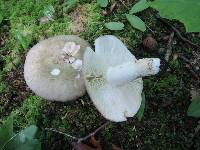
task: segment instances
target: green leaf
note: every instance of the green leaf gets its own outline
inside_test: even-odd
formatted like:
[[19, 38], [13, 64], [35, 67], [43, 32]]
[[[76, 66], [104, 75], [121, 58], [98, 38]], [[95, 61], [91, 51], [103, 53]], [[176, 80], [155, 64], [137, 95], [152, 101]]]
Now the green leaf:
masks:
[[3, 17], [0, 13], [0, 25], [3, 20]]
[[200, 20], [200, 1], [198, 0], [156, 0], [152, 2], [151, 1], [150, 6], [153, 8], [159, 11], [160, 16], [167, 19], [172, 20], [174, 19], [179, 21], [183, 23], [185, 25], [187, 33], [188, 32], [200, 32], [200, 24], [199, 26]]
[[23, 132], [26, 138], [31, 139], [33, 139], [35, 136], [37, 132], [37, 128], [38, 129], [35, 125], [32, 125], [23, 130]]
[[108, 0], [97, 0], [97, 3], [102, 7], [106, 7], [108, 4]]
[[126, 14], [126, 17], [130, 24], [135, 28], [144, 32], [146, 29], [145, 23], [138, 17], [134, 15], [128, 14]]
[[133, 14], [144, 10], [148, 8], [149, 6], [149, 2], [148, 4], [147, 0], [141, 0], [135, 4], [131, 9], [129, 12], [131, 14]]
[[196, 98], [192, 100], [192, 102], [189, 107], [187, 113], [188, 116], [196, 117], [200, 117], [200, 97], [196, 97]]
[[80, 0], [67, 0], [64, 5], [65, 5], [64, 10], [64, 12], [68, 13], [69, 12], [76, 6], [79, 1]]
[[29, 150], [37, 150], [41, 149], [41, 144], [39, 140], [35, 139], [34, 140], [37, 131], [37, 127], [34, 125], [32, 125], [30, 126], [16, 134], [6, 142], [6, 146], [5, 144], [4, 147], [6, 150], [14, 150], [12, 149], [20, 150], [24, 150], [22, 149]]
[[12, 138], [13, 134], [14, 134], [13, 131], [13, 116], [10, 116], [4, 123], [1, 127], [0, 130], [0, 149], [7, 143], [10, 138]]
[[105, 23], [105, 27], [111, 30], [122, 30], [124, 28], [124, 24], [120, 22], [108, 22], [110, 23]]
[[26, 49], [27, 49], [32, 40], [32, 36], [30, 35], [25, 36], [20, 32], [16, 30], [15, 33], [16, 38], [25, 50]]
[[32, 139], [30, 140], [26, 140], [23, 144], [17, 145], [19, 146], [15, 149], [17, 150], [41, 150], [41, 143], [36, 139]]
[[145, 95], [146, 94], [142, 93], [142, 100], [141, 105], [136, 115], [136, 116], [140, 122], [141, 120], [144, 115], [145, 105], [145, 100], [146, 102], [145, 97]]
[[48, 5], [50, 6], [45, 7], [44, 12], [43, 10], [44, 16], [45, 16], [49, 18], [49, 20], [53, 20], [53, 15], [55, 11], [52, 5]]

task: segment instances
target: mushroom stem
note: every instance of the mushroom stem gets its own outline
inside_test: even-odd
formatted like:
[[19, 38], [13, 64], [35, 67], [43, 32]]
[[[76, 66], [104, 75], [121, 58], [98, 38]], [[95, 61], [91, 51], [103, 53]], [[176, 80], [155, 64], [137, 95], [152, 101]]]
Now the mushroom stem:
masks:
[[141, 77], [146, 76], [157, 74], [159, 72], [160, 60], [159, 58], [143, 58], [145, 59], [141, 59], [134, 61], [127, 62], [117, 66], [111, 67], [109, 67], [107, 71], [106, 76], [107, 81], [114, 85], [122, 85], [134, 80]]

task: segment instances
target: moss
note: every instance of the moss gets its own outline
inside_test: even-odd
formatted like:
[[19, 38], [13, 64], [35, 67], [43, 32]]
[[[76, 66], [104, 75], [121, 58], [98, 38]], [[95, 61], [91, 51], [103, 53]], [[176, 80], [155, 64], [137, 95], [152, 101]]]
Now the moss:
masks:
[[102, 25], [101, 18], [102, 20], [101, 10], [99, 6], [95, 3], [91, 3], [91, 4], [86, 3], [86, 4], [79, 5], [69, 14], [70, 16], [71, 22], [69, 26], [70, 27], [68, 27], [72, 34], [79, 34], [85, 38], [87, 40], [92, 41], [90, 40], [95, 38], [93, 37], [95, 34], [95, 37], [100, 36], [102, 32], [101, 31], [100, 29], [102, 29]]
[[158, 79], [155, 77], [148, 77], [148, 79], [144, 79], [144, 84], [146, 92], [146, 95], [150, 98], [155, 97], [155, 93], [156, 94], [156, 98], [154, 99], [159, 99], [168, 98], [168, 97], [177, 99], [181, 97], [183, 93], [182, 92], [181, 82], [176, 75], [174, 75], [168, 74], [170, 75], [166, 75], [164, 78]]
[[16, 127], [21, 128], [23, 128], [29, 125], [36, 124], [37, 124], [38, 121], [41, 116], [41, 112], [43, 107], [43, 103], [42, 98], [41, 98], [37, 96], [31, 96], [27, 98], [22, 105], [22, 107], [21, 107], [15, 111], [16, 115], [15, 120], [14, 118], [14, 123]]
[[7, 86], [4, 82], [0, 82], [0, 92], [2, 93], [8, 91], [8, 87]]
[[[2, 0], [0, 3], [0, 11], [4, 18], [3, 24], [8, 26], [7, 30], [2, 32], [8, 32], [7, 42], [0, 48], [1, 56], [0, 64], [3, 70], [0, 74], [0, 86], [3, 90], [5, 95], [12, 93], [10, 97], [3, 97], [0, 108], [0, 114], [7, 114], [8, 110], [4, 108], [4, 102], [11, 101], [16, 98], [17, 93], [21, 93], [22, 89], [8, 89], [8, 91], [4, 91], [8, 85], [4, 81], [10, 71], [15, 72], [22, 63], [26, 52], [39, 41], [55, 35], [72, 33], [70, 26], [74, 23], [74, 19], [70, 15], [80, 10], [85, 14], [79, 23], [84, 23], [84, 29], [77, 33], [92, 44], [97, 37], [107, 34], [111, 34], [119, 37], [138, 58], [149, 57], [161, 57], [155, 52], [150, 52], [141, 46], [142, 39], [147, 33], [153, 34], [161, 47], [165, 47], [167, 43], [161, 39], [170, 33], [160, 22], [155, 19], [151, 10], [136, 14], [155, 32], [152, 33], [149, 29], [143, 33], [134, 29], [127, 21], [124, 14], [129, 11], [119, 2], [115, 10], [105, 17], [101, 15], [102, 10], [109, 10], [110, 4], [107, 8], [103, 9], [96, 5], [96, 1], [92, 0], [88, 0], [80, 1], [78, 5], [72, 9], [70, 13], [65, 14], [61, 1], [51, 0], [35, 1], [19, 0]], [[141, 122], [133, 118], [124, 123], [114, 123], [110, 126], [98, 134], [102, 142], [106, 144], [104, 148], [107, 149], [113, 147], [110, 145], [115, 144], [124, 149], [189, 149], [191, 142], [190, 134], [193, 133], [194, 120], [186, 116], [186, 111], [189, 104], [189, 95], [188, 90], [191, 80], [191, 75], [184, 70], [184, 64], [179, 60], [173, 60], [169, 62], [170, 71], [165, 71], [156, 76], [144, 78], [144, 88], [147, 104], [145, 110], [144, 117]], [[45, 127], [51, 127], [72, 135], [79, 137], [86, 135], [94, 130], [106, 121], [96, 109], [87, 95], [74, 102], [63, 103], [53, 102], [44, 102], [41, 98], [31, 94], [26, 100], [22, 98], [20, 102], [16, 101], [16, 105], [10, 105], [14, 111], [16, 113], [15, 122], [15, 128], [23, 128], [28, 125], [33, 124], [38, 125], [42, 132], [41, 137], [44, 149], [70, 149], [71, 139], [55, 133], [45, 131]], [[123, 31], [110, 31], [104, 27], [104, 22], [121, 21], [126, 25]], [[173, 46], [173, 52], [178, 53], [185, 53], [188, 57], [191, 56], [193, 49], [183, 45], [177, 38], [177, 44]], [[53, 6], [55, 12], [51, 20], [41, 24], [40, 19], [44, 16], [44, 12], [49, 6]], [[199, 39], [196, 37], [191, 37], [193, 41], [198, 43]], [[30, 94], [30, 91], [23, 89], [23, 93]], [[131, 3], [125, 4], [131, 8]]]

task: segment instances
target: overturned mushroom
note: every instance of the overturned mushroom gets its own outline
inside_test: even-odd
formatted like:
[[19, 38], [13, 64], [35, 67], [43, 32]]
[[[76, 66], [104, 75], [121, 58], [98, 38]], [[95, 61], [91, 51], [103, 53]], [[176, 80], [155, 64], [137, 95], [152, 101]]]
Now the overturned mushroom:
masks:
[[85, 48], [90, 45], [84, 40], [76, 36], [69, 35], [67, 36], [58, 36], [47, 39], [42, 41], [37, 44], [32, 48], [30, 50], [27, 55], [24, 67], [24, 74], [25, 80], [28, 86], [38, 95], [44, 98], [49, 100], [62, 101], [66, 101], [75, 99], [81, 96], [85, 93], [85, 87], [82, 72], [82, 61]]
[[136, 114], [140, 107], [142, 98], [141, 95], [143, 88], [143, 82], [141, 77], [151, 75], [158, 73], [160, 64], [160, 59], [156, 58], [149, 58], [141, 59], [137, 60], [120, 40], [115, 37], [110, 35], [106, 35], [98, 38], [95, 42], [95, 53], [91, 48], [87, 48], [84, 55], [84, 62], [83, 71], [86, 88], [94, 104], [104, 117], [108, 119], [116, 122], [125, 121], [128, 117], [132, 117]]

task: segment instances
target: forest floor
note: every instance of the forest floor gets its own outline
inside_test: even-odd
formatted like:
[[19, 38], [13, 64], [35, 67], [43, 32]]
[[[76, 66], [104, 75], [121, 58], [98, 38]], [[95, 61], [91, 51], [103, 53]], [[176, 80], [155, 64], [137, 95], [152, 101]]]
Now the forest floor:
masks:
[[[64, 1], [60, 0], [43, 0], [39, 1], [15, 0], [0, 0], [0, 13], [2, 13], [3, 19], [0, 25], [0, 122], [3, 122], [11, 113], [15, 113], [14, 124], [15, 131], [18, 131], [31, 124], [36, 124], [39, 128], [41, 132], [40, 137], [44, 149], [60, 150], [63, 149], [72, 149], [72, 145], [73, 139], [53, 132], [46, 131], [45, 128], [53, 128], [68, 134], [78, 137], [82, 137], [93, 131], [100, 126], [106, 121], [97, 110], [92, 103], [88, 95], [83, 96], [75, 101], [63, 103], [46, 101], [34, 94], [26, 85], [23, 75], [23, 67], [26, 54], [31, 47], [43, 39], [57, 35], [75, 34], [83, 38], [93, 45], [96, 38], [102, 35], [111, 34], [116, 36], [122, 40], [128, 48], [137, 58], [154, 57], [158, 57], [164, 62], [158, 75], [143, 78], [146, 101], [144, 116], [141, 121], [134, 117], [125, 122], [117, 123], [112, 123], [96, 135], [96, 138], [100, 140], [103, 149], [112, 149], [112, 144], [116, 145], [122, 149], [128, 150], [133, 149], [186, 149], [184, 150], [200, 148], [200, 135], [195, 129], [199, 126], [198, 119], [187, 116], [187, 110], [195, 91], [199, 86], [199, 74], [192, 71], [190, 63], [182, 58], [187, 58], [188, 61], [199, 59], [196, 48], [183, 41], [175, 34], [171, 42], [172, 53], [168, 62], [164, 61], [165, 56], [168, 43], [168, 37], [172, 34], [173, 30], [155, 17], [156, 12], [150, 9], [138, 14], [149, 28], [144, 33], [135, 29], [126, 21], [125, 15], [135, 2], [134, 0], [126, 0], [113, 2], [106, 8], [102, 9], [92, 0], [83, 0], [70, 9]], [[183, 25], [177, 22], [170, 22], [178, 29], [183, 36], [195, 43], [200, 43], [200, 34], [186, 33]], [[124, 22], [125, 26], [124, 30], [120, 31], [111, 31], [105, 28], [104, 24], [111, 21], [119, 21]], [[143, 39], [150, 34], [158, 43], [157, 49], [152, 50], [144, 47], [142, 43]], [[52, 16], [52, 20], [45, 19], [45, 14], [52, 11], [52, 6], [55, 11]], [[113, 9], [114, 3], [116, 4]]]

